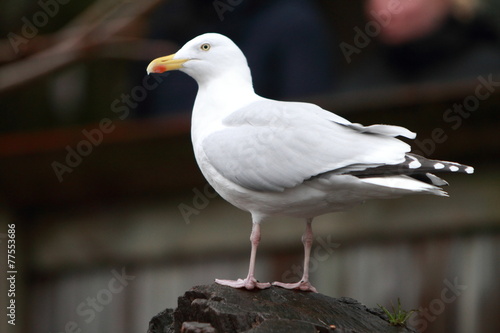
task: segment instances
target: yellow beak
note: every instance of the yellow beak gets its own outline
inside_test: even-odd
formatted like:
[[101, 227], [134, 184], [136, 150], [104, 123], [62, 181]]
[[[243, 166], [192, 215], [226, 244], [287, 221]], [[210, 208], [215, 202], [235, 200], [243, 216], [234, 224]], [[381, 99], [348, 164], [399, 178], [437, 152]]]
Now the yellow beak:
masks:
[[176, 55], [174, 54], [171, 55], [157, 58], [150, 62], [147, 68], [147, 74], [154, 73], [163, 73], [167, 71], [176, 70], [182, 67], [183, 63], [184, 63], [190, 59], [172, 59]]

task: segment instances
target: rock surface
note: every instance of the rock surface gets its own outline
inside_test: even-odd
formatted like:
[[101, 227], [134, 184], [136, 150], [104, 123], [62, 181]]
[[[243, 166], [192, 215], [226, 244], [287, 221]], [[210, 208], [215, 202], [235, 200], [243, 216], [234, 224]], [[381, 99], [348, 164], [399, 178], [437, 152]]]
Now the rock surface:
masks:
[[162, 333], [177, 332], [190, 333], [194, 332], [207, 333], [211, 332], [280, 333], [301, 332], [322, 333], [329, 332], [336, 333], [417, 332], [410, 328], [390, 325], [382, 311], [378, 309], [370, 309], [355, 300], [348, 298], [333, 298], [320, 294], [308, 292], [292, 291], [276, 287], [272, 287], [268, 289], [249, 291], [212, 284], [194, 287], [178, 299], [178, 308], [174, 310], [168, 309], [160, 313], [150, 321], [148, 333]]

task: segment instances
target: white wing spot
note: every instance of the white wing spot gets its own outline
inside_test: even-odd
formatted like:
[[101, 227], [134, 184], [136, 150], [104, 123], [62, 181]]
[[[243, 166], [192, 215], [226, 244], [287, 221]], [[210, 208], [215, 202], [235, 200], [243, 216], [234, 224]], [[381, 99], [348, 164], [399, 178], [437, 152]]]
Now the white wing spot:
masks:
[[440, 163], [436, 163], [435, 165], [434, 163], [434, 168], [437, 169], [442, 169], [446, 166], [444, 164]]
[[453, 165], [449, 167], [450, 171], [455, 172], [459, 170], [460, 169], [456, 166]]
[[418, 159], [412, 156], [406, 156], [412, 159], [413, 161], [409, 163], [408, 167], [411, 169], [416, 169], [422, 166], [422, 164], [417, 160]]
[[467, 167], [465, 170], [466, 173], [468, 174], [472, 174], [474, 172], [474, 168], [472, 167]]
[[416, 160], [415, 160], [410, 163], [409, 164], [409, 168], [412, 169], [416, 169], [420, 167], [421, 167], [421, 163]]

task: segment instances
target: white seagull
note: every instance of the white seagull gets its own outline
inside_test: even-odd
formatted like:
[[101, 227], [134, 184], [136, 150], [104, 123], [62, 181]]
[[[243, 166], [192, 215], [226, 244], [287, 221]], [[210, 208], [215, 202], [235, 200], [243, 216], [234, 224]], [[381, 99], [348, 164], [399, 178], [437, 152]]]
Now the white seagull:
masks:
[[438, 186], [447, 185], [445, 181], [431, 173], [443, 171], [473, 173], [473, 168], [456, 163], [432, 160], [410, 153], [410, 146], [395, 137], [400, 136], [413, 139], [417, 136], [404, 127], [385, 125], [363, 126], [349, 121], [314, 104], [278, 101], [261, 97], [254, 92], [250, 70], [245, 56], [233, 41], [221, 34], [207, 33], [188, 41], [177, 53], [153, 60], [147, 68], [147, 73], [161, 73], [173, 70], [180, 70], [195, 79], [199, 87], [193, 109], [191, 135], [196, 160], [205, 178], [222, 197], [235, 206], [250, 213], [252, 217], [251, 248], [249, 271], [246, 279], [230, 280], [215, 280], [219, 284], [237, 288], [268, 288], [272, 284], [258, 282], [254, 276], [256, 254], [261, 235], [260, 224], [269, 216], [278, 215], [304, 218], [307, 224], [302, 239], [304, 247], [304, 269], [302, 279], [296, 283], [273, 282], [275, 286], [317, 292], [309, 281], [309, 260], [313, 237], [311, 226], [312, 218], [326, 213], [343, 210], [369, 199], [392, 198], [408, 194], [422, 193], [443, 196], [448, 195]]

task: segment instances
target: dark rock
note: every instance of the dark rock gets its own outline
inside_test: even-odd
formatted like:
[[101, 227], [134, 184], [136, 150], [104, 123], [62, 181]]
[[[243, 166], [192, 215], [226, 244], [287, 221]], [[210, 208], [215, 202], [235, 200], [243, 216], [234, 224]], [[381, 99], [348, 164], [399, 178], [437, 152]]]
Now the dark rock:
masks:
[[173, 315], [174, 309], [166, 309], [155, 316], [150, 320], [149, 324], [148, 333], [169, 333], [173, 332]]
[[369, 309], [357, 301], [346, 297], [338, 298], [333, 298], [320, 294], [308, 292], [294, 291], [273, 287], [263, 290], [253, 290], [235, 289], [215, 284], [194, 287], [178, 299], [178, 307], [175, 311], [167, 310], [157, 315], [151, 320], [148, 333], [181, 332], [184, 323], [184, 332], [209, 332], [282, 333], [299, 332], [324, 333], [328, 332], [335, 333], [374, 333], [378, 332], [391, 333], [417, 332], [407, 327], [399, 327], [390, 325], [385, 314], [377, 309]]

